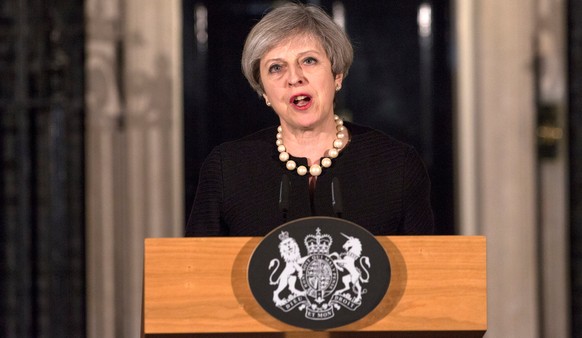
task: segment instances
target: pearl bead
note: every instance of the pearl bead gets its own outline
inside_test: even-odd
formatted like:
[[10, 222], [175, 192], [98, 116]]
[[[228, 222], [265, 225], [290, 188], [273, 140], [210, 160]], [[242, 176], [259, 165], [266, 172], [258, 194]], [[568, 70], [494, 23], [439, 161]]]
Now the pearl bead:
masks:
[[286, 168], [289, 170], [294, 170], [296, 167], [296, 162], [292, 160], [290, 160], [286, 162]]
[[300, 176], [304, 176], [307, 172], [307, 168], [304, 166], [300, 166], [297, 168], [297, 172]]
[[338, 157], [339, 153], [337, 149], [333, 148], [328, 151], [328, 154], [330, 158], [334, 158]]
[[333, 148], [327, 150], [327, 157], [321, 158], [321, 165], [315, 164], [309, 167], [307, 167], [302, 165], [298, 167], [296, 162], [290, 159], [290, 155], [287, 151], [283, 143], [282, 126], [277, 127], [276, 143], [280, 161], [285, 163], [285, 167], [291, 171], [295, 169], [298, 175], [303, 176], [309, 173], [311, 176], [316, 177], [322, 174], [324, 168], [329, 168], [332, 164], [332, 159], [339, 157], [339, 150], [344, 146], [345, 142], [344, 140], [347, 136], [346, 129], [343, 125], [343, 120], [336, 115], [333, 116], [336, 124], [336, 138], [333, 143]]
[[320, 165], [315, 164], [311, 166], [310, 165], [309, 171], [310, 175], [314, 176], [318, 176], [322, 173], [322, 169]]

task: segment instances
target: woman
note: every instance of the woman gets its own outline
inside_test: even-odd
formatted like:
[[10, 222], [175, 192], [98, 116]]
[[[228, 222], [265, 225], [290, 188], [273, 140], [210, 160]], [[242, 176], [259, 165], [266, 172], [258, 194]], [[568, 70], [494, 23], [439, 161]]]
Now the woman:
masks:
[[[376, 130], [343, 121], [334, 114], [334, 96], [339, 90], [352, 62], [353, 52], [349, 39], [325, 12], [314, 6], [289, 3], [270, 11], [249, 33], [243, 50], [242, 61], [243, 72], [250, 84], [279, 117], [280, 126], [266, 129], [236, 141], [224, 143], [213, 150], [202, 166], [197, 192], [186, 231], [187, 236], [262, 236], [286, 221], [309, 216], [336, 216], [341, 211], [341, 217], [360, 225], [376, 235], [415, 234], [433, 234], [433, 219], [430, 203], [430, 184], [425, 168], [414, 149]], [[332, 181], [336, 182], [333, 194], [337, 195], [340, 184], [343, 198], [342, 211], [334, 210], [332, 199]], [[284, 211], [280, 210], [280, 198], [288, 201]], [[288, 178], [290, 185], [289, 192], [281, 188]]]

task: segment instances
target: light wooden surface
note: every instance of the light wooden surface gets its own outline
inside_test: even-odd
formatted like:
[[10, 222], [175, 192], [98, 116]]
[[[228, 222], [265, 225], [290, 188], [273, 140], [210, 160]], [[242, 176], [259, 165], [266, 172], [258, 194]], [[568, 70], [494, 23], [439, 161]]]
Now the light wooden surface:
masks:
[[[169, 238], [145, 239], [144, 303], [144, 329], [146, 334], [171, 333], [278, 332], [297, 332], [306, 330], [282, 323], [265, 312], [255, 301], [248, 286], [246, 270], [249, 258], [261, 238], [239, 237], [222, 238]], [[415, 331], [424, 332], [451, 331], [479, 333], [483, 334], [487, 328], [486, 287], [486, 242], [483, 236], [399, 236], [395, 237], [377, 237], [388, 254], [391, 263], [392, 275], [387, 295], [379, 306], [363, 319], [333, 331]]]

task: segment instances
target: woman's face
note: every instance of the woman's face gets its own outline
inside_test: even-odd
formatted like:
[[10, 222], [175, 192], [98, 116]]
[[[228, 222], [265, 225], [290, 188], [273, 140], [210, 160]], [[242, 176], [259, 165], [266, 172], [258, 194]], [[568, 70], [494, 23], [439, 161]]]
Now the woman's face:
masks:
[[270, 102], [272, 107], [280, 118], [282, 127], [286, 129], [304, 130], [317, 128], [333, 120], [333, 103], [337, 85], [341, 85], [343, 74], [333, 75], [330, 61], [325, 51], [317, 39], [307, 35], [299, 35], [283, 41], [265, 54], [260, 61], [260, 76], [264, 91], [263, 95], [266, 101]]

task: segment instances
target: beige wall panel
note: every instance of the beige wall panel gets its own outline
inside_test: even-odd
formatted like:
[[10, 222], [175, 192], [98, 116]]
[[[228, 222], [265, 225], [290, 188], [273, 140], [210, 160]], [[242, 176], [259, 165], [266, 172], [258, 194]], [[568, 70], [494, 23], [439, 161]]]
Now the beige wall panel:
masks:
[[87, 199], [88, 248], [88, 337], [139, 337], [141, 321], [141, 299], [143, 264], [143, 240], [147, 237], [170, 237], [182, 235], [184, 223], [183, 208], [181, 77], [181, 2], [176, 0], [89, 0], [86, 6], [88, 22], [87, 55], [88, 90], [87, 163], [88, 195]]
[[535, 129], [535, 106], [533, 68], [533, 29], [534, 7], [532, 1], [522, 0], [510, 1], [479, 1], [477, 34], [478, 46], [477, 50], [478, 104], [480, 171], [479, 184], [483, 230], [488, 239], [488, 252], [489, 328], [488, 337], [538, 337], [537, 313], [536, 226], [536, 158], [534, 133]]
[[542, 159], [539, 164], [540, 203], [541, 257], [541, 274], [543, 327], [542, 331], [545, 337], [570, 337], [570, 312], [569, 259], [568, 193], [568, 162], [565, 126], [567, 107], [567, 76], [565, 70], [567, 62], [566, 31], [566, 0], [538, 0], [537, 5], [537, 20], [538, 24], [537, 41], [537, 50], [539, 57], [539, 99], [541, 104], [553, 108], [557, 115], [556, 132], [560, 137], [557, 141], [558, 152], [555, 158]]
[[488, 236], [488, 337], [538, 337], [537, 243], [536, 220], [537, 207], [535, 131], [536, 113], [533, 62], [535, 3], [529, 0], [506, 1], [502, 0], [474, 1], [456, 0], [457, 37], [459, 54], [459, 72], [457, 88], [459, 189], [460, 227], [461, 233], [472, 234], [476, 232]]

